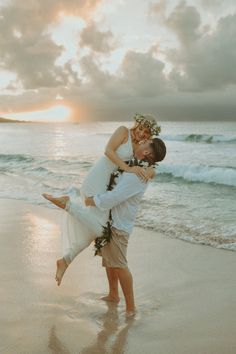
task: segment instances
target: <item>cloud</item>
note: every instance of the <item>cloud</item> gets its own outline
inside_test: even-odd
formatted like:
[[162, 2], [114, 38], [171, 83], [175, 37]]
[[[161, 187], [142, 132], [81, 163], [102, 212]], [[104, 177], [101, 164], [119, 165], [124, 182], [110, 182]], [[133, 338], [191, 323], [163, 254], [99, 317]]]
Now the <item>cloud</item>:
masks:
[[[220, 18], [216, 18], [214, 28], [205, 26], [204, 12], [200, 6], [201, 0], [181, 1], [172, 2], [163, 0], [153, 4], [148, 8], [152, 14], [152, 23], [148, 23], [150, 18], [142, 15], [140, 26], [149, 26], [150, 31], [145, 38], [150, 38], [143, 47], [138, 48], [137, 41], [134, 46], [132, 40], [136, 34], [128, 17], [126, 29], [128, 41], [124, 40], [126, 33], [122, 32], [122, 23], [113, 28], [113, 21], [96, 22], [96, 9], [102, 0], [42, 1], [31, 0], [27, 3], [21, 3], [17, 0], [13, 0], [0, 8], [0, 69], [12, 72], [16, 75], [16, 82], [11, 81], [5, 94], [0, 95], [1, 111], [24, 111], [45, 109], [58, 103], [55, 97], [62, 97], [60, 104], [69, 105], [73, 110], [73, 119], [111, 119], [126, 120], [137, 111], [159, 114], [162, 119], [218, 119], [222, 118], [235, 119], [236, 72], [234, 68], [236, 59], [235, 45], [236, 29], [236, 11], [225, 14], [221, 13]], [[61, 16], [69, 15], [83, 17], [82, 26], [76, 34], [76, 45], [73, 53], [74, 57], [66, 60], [60, 65], [54, 65], [65, 49], [63, 45], [56, 44], [52, 38], [51, 31]], [[110, 63], [119, 56], [119, 67], [109, 71], [105, 64]], [[206, 15], [208, 6], [213, 7], [209, 0], [205, 8]], [[141, 35], [144, 31], [140, 30], [140, 44], [142, 39]], [[120, 18], [125, 14], [120, 13]]]
[[[64, 84], [68, 84], [68, 66], [64, 70], [54, 65], [55, 61], [63, 53], [63, 46], [58, 45], [51, 39], [49, 31], [49, 26], [57, 21], [62, 12], [65, 14], [71, 14], [87, 18], [98, 4], [99, 0], [81, 0], [59, 1], [53, 0], [49, 1], [43, 0], [38, 1], [34, 0], [25, 3], [14, 0], [5, 4], [0, 10], [0, 48], [1, 54], [0, 67], [6, 70], [10, 70], [15, 73], [25, 89], [31, 89], [41, 87], [52, 87]], [[70, 76], [73, 75], [73, 79], [76, 80], [76, 74], [70, 71]]]
[[176, 7], [166, 20], [166, 24], [169, 28], [175, 32], [181, 43], [187, 45], [192, 42], [198, 39], [199, 35], [198, 32], [201, 21], [199, 13], [195, 7], [187, 5], [185, 1], [184, 1], [179, 4]]
[[215, 9], [219, 11], [220, 10], [223, 8], [225, 9], [226, 7], [227, 9], [231, 8], [231, 6], [235, 7], [235, 1], [233, 0], [226, 0], [223, 2], [220, 0], [200, 0], [200, 4], [205, 8], [211, 8], [209, 9], [213, 10]]
[[162, 0], [158, 3], [153, 3], [150, 6], [149, 11], [151, 14], [155, 14], [161, 23], [175, 34], [179, 40], [183, 45], [187, 45], [193, 41], [197, 40], [199, 36], [199, 27], [201, 23], [200, 15], [197, 9], [193, 6], [186, 3], [186, 1], [182, 1], [177, 4], [171, 12], [167, 16], [167, 1]]
[[221, 0], [201, 0], [202, 5], [208, 7], [217, 7], [221, 4]]
[[236, 53], [233, 49], [235, 45], [236, 27], [236, 14], [221, 18], [214, 33], [210, 34], [203, 34], [194, 42], [188, 45], [184, 45], [176, 50], [170, 50], [167, 57], [172, 61], [174, 68], [171, 75], [171, 79], [175, 80], [179, 89], [183, 90], [204, 91], [210, 89], [219, 89], [227, 86], [236, 84], [236, 73], [235, 69]]
[[81, 38], [80, 42], [80, 46], [85, 46], [89, 47], [94, 51], [100, 53], [108, 53], [112, 51], [115, 47], [115, 44], [112, 33], [111, 31], [106, 31], [102, 32], [97, 29], [95, 23], [92, 22], [86, 27], [82, 31], [80, 36]]
[[181, 1], [170, 13], [167, 17], [166, 12], [166, 3], [162, 2], [157, 5], [152, 5], [151, 11], [157, 14], [158, 18], [161, 16], [162, 23], [177, 36], [180, 45], [176, 48], [166, 50], [166, 58], [171, 62], [173, 69], [168, 78], [176, 84], [177, 88], [182, 91], [198, 91], [203, 92], [210, 89], [220, 89], [230, 85], [236, 85], [236, 73], [235, 69], [236, 53], [233, 49], [235, 45], [236, 27], [236, 13], [222, 17], [218, 21], [215, 30], [209, 33], [209, 28], [202, 26], [202, 21], [199, 11], [193, 6], [189, 6], [185, 1]]
[[[33, 88], [54, 86], [64, 81], [65, 77], [61, 71], [54, 66], [54, 62], [63, 49], [55, 44], [46, 35], [36, 39], [29, 38], [23, 42], [18, 39], [12, 38], [8, 42], [6, 37], [2, 41], [2, 35], [0, 38], [0, 46], [2, 51], [1, 62], [1, 67], [12, 71], [16, 73], [18, 78], [25, 89]], [[1, 25], [0, 30], [1, 32]]]
[[162, 95], [169, 89], [170, 89], [169, 84], [164, 75], [163, 70], [165, 66], [164, 63], [154, 57], [152, 50], [148, 52], [144, 53], [130, 50], [126, 53], [120, 66], [118, 74], [111, 74], [101, 69], [99, 64], [95, 64], [96, 56], [93, 54], [84, 57], [80, 63], [84, 76], [88, 77], [92, 87], [97, 89], [108, 97], [127, 97], [127, 95], [131, 96], [148, 97]]
[[128, 51], [125, 56], [123, 62], [121, 66], [122, 77], [121, 81], [125, 87], [129, 87], [130, 94], [135, 95], [144, 96], [157, 96], [165, 93], [168, 84], [163, 72], [165, 65], [164, 63], [154, 57], [151, 52], [143, 53], [132, 51]]

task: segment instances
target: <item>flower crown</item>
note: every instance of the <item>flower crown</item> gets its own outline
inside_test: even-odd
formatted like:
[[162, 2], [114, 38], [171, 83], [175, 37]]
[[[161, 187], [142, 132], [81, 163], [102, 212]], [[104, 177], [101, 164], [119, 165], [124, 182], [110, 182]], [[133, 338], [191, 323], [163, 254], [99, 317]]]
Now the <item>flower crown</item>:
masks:
[[149, 129], [152, 135], [159, 135], [159, 134], [161, 131], [161, 127], [157, 125], [157, 123], [155, 119], [153, 118], [147, 118], [147, 115], [144, 115], [137, 113], [133, 117], [136, 122]]

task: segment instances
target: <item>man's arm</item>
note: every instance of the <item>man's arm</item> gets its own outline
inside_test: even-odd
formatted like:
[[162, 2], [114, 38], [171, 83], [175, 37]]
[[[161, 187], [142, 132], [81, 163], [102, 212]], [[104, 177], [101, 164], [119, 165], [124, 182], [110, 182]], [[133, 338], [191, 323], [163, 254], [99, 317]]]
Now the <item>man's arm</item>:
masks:
[[85, 198], [85, 204], [88, 206], [96, 206], [101, 209], [106, 210], [112, 209], [115, 206], [119, 204], [133, 196], [138, 194], [144, 190], [146, 184], [140, 181], [138, 177], [134, 174], [127, 173], [123, 173], [122, 178], [112, 191], [108, 191], [102, 194], [94, 196], [95, 197]]

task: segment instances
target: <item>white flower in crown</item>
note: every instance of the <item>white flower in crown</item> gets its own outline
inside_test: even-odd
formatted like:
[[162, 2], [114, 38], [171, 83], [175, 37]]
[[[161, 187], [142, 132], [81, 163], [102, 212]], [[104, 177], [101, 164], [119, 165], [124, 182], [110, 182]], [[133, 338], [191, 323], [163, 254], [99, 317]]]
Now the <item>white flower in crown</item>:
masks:
[[155, 119], [150, 117], [149, 119], [148, 116], [149, 115], [144, 115], [137, 113], [133, 117], [136, 122], [149, 129], [152, 135], [159, 135], [159, 134], [161, 131], [161, 127], [157, 125], [157, 123]]

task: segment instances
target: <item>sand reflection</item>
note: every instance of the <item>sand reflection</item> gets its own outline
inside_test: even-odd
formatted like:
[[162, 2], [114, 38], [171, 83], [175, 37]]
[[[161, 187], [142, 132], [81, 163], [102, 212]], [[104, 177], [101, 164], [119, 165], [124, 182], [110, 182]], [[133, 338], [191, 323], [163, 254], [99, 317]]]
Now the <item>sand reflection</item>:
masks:
[[30, 264], [31, 267], [37, 267], [45, 264], [45, 258], [47, 259], [52, 251], [51, 245], [52, 241], [58, 233], [58, 225], [56, 225], [48, 219], [37, 215], [32, 213], [26, 213], [25, 218], [29, 224], [27, 232], [28, 232], [24, 240], [23, 239], [25, 252], [24, 257], [26, 262]]
[[53, 326], [50, 331], [49, 334], [49, 338], [48, 347], [51, 351], [51, 353], [56, 354], [70, 354], [70, 353], [57, 336], [56, 334], [56, 330], [55, 326]]
[[[124, 354], [125, 352], [129, 329], [134, 324], [134, 319], [125, 320], [124, 316], [121, 320], [116, 304], [107, 303], [107, 311], [102, 315], [101, 320], [101, 330], [97, 334], [96, 339], [94, 343], [78, 351], [78, 353], [83, 354]], [[63, 344], [56, 334], [56, 329], [54, 325], [50, 330], [49, 337], [48, 347], [53, 354], [68, 354], [74, 352], [74, 347], [72, 351], [71, 351]]]

